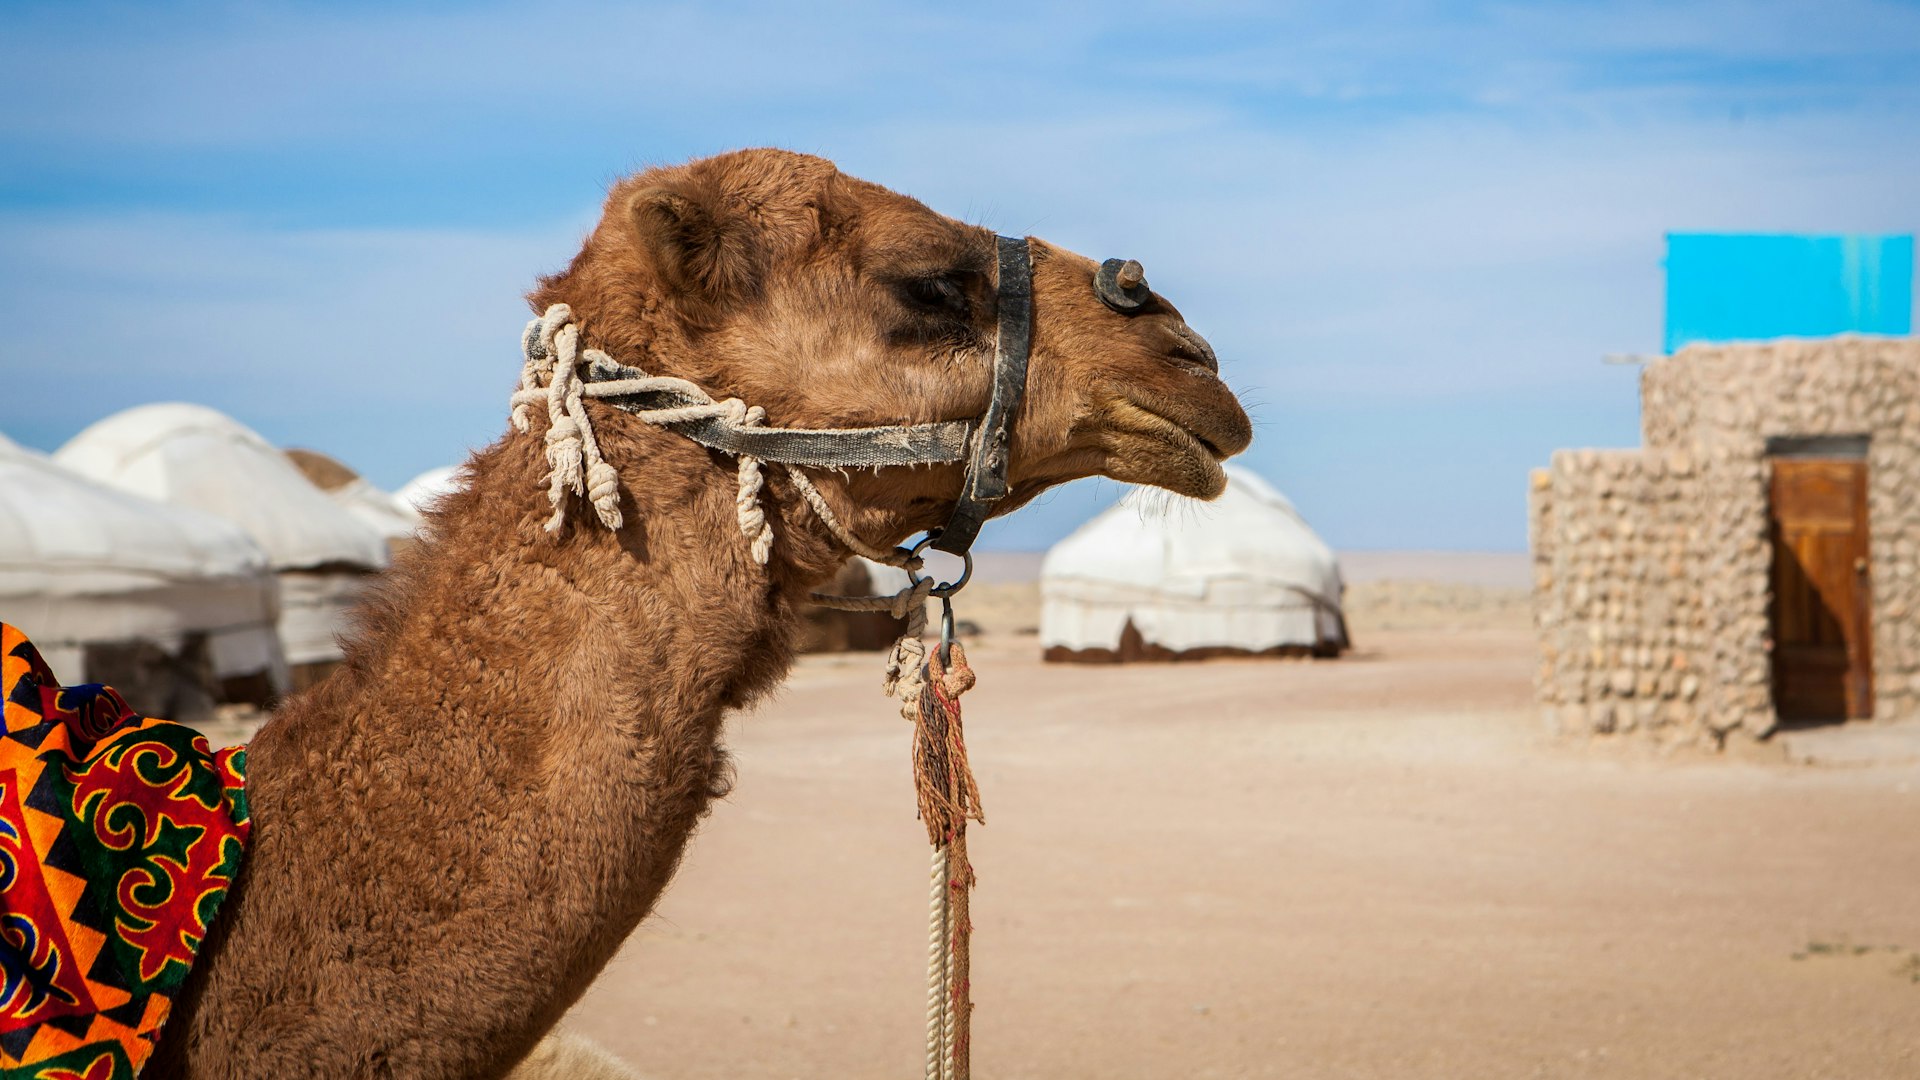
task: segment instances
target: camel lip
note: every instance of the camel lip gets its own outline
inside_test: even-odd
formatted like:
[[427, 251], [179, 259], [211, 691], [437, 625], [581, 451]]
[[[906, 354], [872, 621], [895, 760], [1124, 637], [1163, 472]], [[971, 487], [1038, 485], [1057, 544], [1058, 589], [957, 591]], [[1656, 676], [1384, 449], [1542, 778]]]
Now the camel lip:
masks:
[[[1151, 422], [1143, 425], [1118, 425], [1119, 430], [1160, 439], [1184, 449], [1197, 449], [1216, 462], [1222, 462], [1233, 456], [1193, 427], [1149, 405], [1136, 401], [1127, 401], [1130, 408]], [[1169, 435], [1178, 436], [1178, 439], [1168, 439]]]

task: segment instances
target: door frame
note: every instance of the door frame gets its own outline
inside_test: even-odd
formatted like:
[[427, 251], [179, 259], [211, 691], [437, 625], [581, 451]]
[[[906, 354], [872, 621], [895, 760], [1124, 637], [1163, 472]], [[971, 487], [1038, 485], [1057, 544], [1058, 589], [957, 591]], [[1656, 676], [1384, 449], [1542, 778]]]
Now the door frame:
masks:
[[[1830, 434], [1801, 436], [1782, 435], [1770, 436], [1765, 440], [1766, 484], [1764, 500], [1769, 539], [1769, 584], [1775, 579], [1771, 561], [1779, 555], [1777, 543], [1772, 542], [1779, 524], [1774, 501], [1773, 462], [1779, 459], [1822, 460], [1857, 462], [1861, 467], [1864, 489], [1857, 519], [1862, 536], [1864, 568], [1860, 572], [1862, 593], [1855, 599], [1865, 607], [1865, 617], [1855, 614], [1857, 642], [1850, 638], [1847, 678], [1860, 680], [1857, 687], [1850, 689], [1848, 696], [1854, 699], [1861, 716], [1843, 715], [1841, 722], [1872, 718], [1875, 709], [1874, 610], [1872, 563], [1872, 523], [1869, 505], [1873, 473], [1867, 459], [1872, 437], [1867, 434]], [[1768, 596], [1768, 640], [1778, 646], [1776, 597]]]

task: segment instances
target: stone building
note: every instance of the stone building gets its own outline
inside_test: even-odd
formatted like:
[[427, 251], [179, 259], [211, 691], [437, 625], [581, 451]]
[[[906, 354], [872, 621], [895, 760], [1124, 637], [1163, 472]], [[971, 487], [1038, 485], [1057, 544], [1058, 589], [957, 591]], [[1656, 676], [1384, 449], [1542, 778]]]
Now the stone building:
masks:
[[1648, 364], [1642, 376], [1643, 447], [1636, 450], [1564, 450], [1531, 477], [1530, 525], [1541, 650], [1537, 688], [1550, 722], [1564, 732], [1620, 733], [1717, 745], [1729, 737], [1764, 737], [1781, 725], [1903, 717], [1920, 703], [1920, 402], [1920, 338], [1843, 337], [1734, 345], [1694, 345]]

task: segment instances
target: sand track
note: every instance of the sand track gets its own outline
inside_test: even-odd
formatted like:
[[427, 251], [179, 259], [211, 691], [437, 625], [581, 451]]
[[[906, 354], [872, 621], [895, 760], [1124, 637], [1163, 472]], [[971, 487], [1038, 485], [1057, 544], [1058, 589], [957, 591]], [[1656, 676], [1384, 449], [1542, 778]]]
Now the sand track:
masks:
[[[1825, 770], [1757, 762], [1596, 754], [1547, 739], [1530, 704], [1531, 634], [1510, 622], [1484, 629], [1372, 630], [1358, 656], [1337, 662], [1233, 662], [1116, 668], [1041, 666], [1030, 639], [977, 648], [982, 684], [966, 705], [990, 825], [976, 831], [976, 1066], [981, 1077], [1920, 1077], [1920, 765]], [[740, 783], [707, 823], [670, 893], [568, 1022], [659, 1079], [918, 1076], [924, 855], [906, 778], [906, 726], [878, 696], [872, 656], [807, 658], [778, 700], [731, 725]]]

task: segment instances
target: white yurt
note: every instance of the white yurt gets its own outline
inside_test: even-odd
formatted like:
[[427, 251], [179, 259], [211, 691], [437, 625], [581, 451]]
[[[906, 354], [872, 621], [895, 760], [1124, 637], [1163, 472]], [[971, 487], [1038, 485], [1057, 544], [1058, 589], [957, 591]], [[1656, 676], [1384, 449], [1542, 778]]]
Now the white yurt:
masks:
[[[277, 636], [277, 588], [267, 554], [240, 527], [211, 514], [147, 500], [90, 481], [0, 436], [0, 618], [23, 629], [62, 682], [112, 681], [137, 708], [178, 719], [193, 719], [194, 708], [177, 697], [190, 689], [209, 707], [224, 681], [250, 679], [283, 690], [288, 676]], [[137, 650], [153, 654], [135, 671], [129, 670]], [[202, 673], [215, 685], [200, 686]]]
[[443, 466], [427, 470], [413, 477], [394, 494], [396, 500], [413, 511], [416, 515], [430, 508], [441, 496], [458, 489], [458, 466]]
[[411, 504], [376, 486], [336, 459], [317, 451], [293, 448], [283, 452], [307, 479], [355, 517], [372, 527], [388, 540], [390, 549], [398, 552], [399, 545], [412, 541], [422, 522], [421, 515]]
[[1349, 645], [1340, 605], [1343, 585], [1335, 554], [1312, 530], [1287, 499], [1264, 480], [1240, 466], [1227, 465], [1227, 487], [1218, 499], [1207, 503], [1146, 490], [1134, 491], [1049, 550], [1042, 564], [1042, 643], [1048, 660], [1100, 662], [1200, 658], [1223, 655], [1335, 655]]
[[345, 629], [346, 614], [373, 572], [389, 564], [386, 539], [307, 481], [298, 468], [257, 433], [218, 411], [197, 405], [173, 403], [139, 406], [101, 420], [82, 431], [55, 454], [54, 461], [100, 482], [143, 497], [213, 513], [242, 527], [267, 553], [281, 585], [280, 639], [297, 689], [319, 677], [342, 656], [335, 636]]

